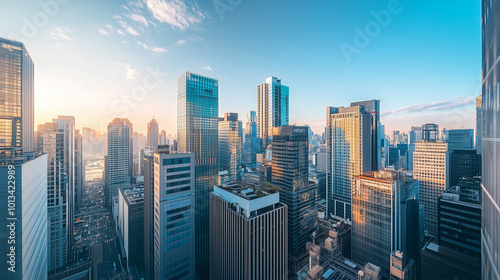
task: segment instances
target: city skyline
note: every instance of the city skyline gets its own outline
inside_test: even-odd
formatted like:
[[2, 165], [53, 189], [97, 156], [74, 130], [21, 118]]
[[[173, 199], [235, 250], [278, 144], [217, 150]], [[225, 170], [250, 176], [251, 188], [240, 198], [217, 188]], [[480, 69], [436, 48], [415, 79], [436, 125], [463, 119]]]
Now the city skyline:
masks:
[[[133, 1], [122, 6], [116, 3], [83, 3], [57, 1], [55, 12], [48, 12], [39, 5], [7, 5], [8, 15], [1, 13], [0, 22], [8, 31], [1, 36], [24, 42], [36, 62], [35, 69], [35, 125], [52, 120], [52, 110], [78, 118], [77, 128], [90, 127], [105, 132], [107, 123], [116, 117], [128, 118], [136, 127], [136, 131], [145, 134], [149, 120], [155, 115], [161, 129], [172, 135], [176, 130], [175, 117], [176, 77], [187, 70], [220, 79], [220, 112], [235, 112], [242, 116], [248, 111], [257, 109], [256, 86], [269, 76], [280, 77], [290, 88], [290, 124], [308, 125], [319, 135], [324, 127], [324, 106], [316, 106], [320, 98], [333, 107], [352, 102], [348, 96], [356, 95], [358, 100], [381, 99], [381, 120], [388, 130], [408, 131], [411, 127], [433, 122], [447, 128], [473, 128], [474, 98], [480, 94], [480, 5], [476, 3], [457, 3], [452, 7], [443, 3], [417, 3], [400, 0], [398, 8], [364, 47], [357, 48], [360, 52], [345, 56], [345, 43], [355, 47], [356, 28], [362, 29], [375, 20], [374, 15], [388, 10], [388, 3], [370, 3], [360, 7], [354, 3], [325, 3], [324, 11], [352, 11], [352, 18], [342, 14], [323, 26], [321, 22], [323, 13], [318, 17], [311, 12], [321, 12], [305, 2], [293, 7], [283, 7], [283, 20], [280, 24], [267, 19], [253, 27], [248, 27], [246, 22], [262, 3], [243, 2], [234, 7], [222, 1], [229, 9], [216, 10], [213, 3], [175, 1], [170, 14], [165, 11], [171, 6], [162, 0]], [[151, 79], [150, 87], [135, 101], [125, 102], [122, 96], [132, 98], [133, 88], [143, 87], [143, 79]], [[268, 49], [242, 43], [258, 39], [260, 35], [273, 40]], [[293, 24], [286, 32], [264, 32], [266, 28], [280, 30], [283, 24]], [[48, 19], [42, 23], [32, 19], [41, 13]], [[73, 102], [58, 102], [70, 93]], [[272, 58], [273, 62], [262, 70], [261, 63]], [[422, 30], [416, 31], [410, 23], [419, 22]], [[86, 107], [92, 107], [98, 114], [87, 114]], [[308, 35], [308, 27], [313, 25], [316, 30]], [[451, 46], [448, 42], [456, 40], [463, 43]], [[95, 59], [83, 59], [83, 53]], [[279, 4], [269, 3], [271, 10]], [[433, 62], [432, 70], [425, 66]], [[439, 20], [447, 14], [447, 21]], [[294, 18], [302, 18], [294, 24]], [[426, 47], [432, 41], [433, 48]], [[403, 92], [406, 98], [398, 98]], [[140, 107], [151, 107], [146, 111]]]

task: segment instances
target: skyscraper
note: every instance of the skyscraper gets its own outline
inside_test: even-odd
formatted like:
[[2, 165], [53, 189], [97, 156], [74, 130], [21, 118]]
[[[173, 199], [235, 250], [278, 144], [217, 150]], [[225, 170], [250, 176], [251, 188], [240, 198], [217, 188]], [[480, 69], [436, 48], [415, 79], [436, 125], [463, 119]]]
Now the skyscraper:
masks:
[[48, 219], [49, 223], [48, 228], [48, 269], [50, 273], [67, 265], [73, 236], [73, 218], [71, 209], [73, 201], [70, 180], [70, 171], [72, 164], [68, 152], [70, 144], [69, 131], [68, 121], [58, 119], [52, 122], [39, 125], [37, 131], [37, 142], [38, 152], [47, 154], [47, 207]]
[[287, 260], [288, 256], [287, 227], [287, 206], [280, 202], [280, 194], [276, 192], [267, 192], [265, 186], [257, 187], [238, 182], [231, 185], [215, 187], [210, 196], [210, 249], [211, 279], [239, 279], [243, 280], [266, 279], [284, 280], [288, 279]]
[[169, 144], [167, 142], [167, 135], [165, 130], [162, 130], [160, 134], [159, 143], [159, 145], [165, 145]]
[[403, 251], [409, 256], [416, 259], [419, 254], [419, 223], [419, 204], [418, 200], [419, 190], [419, 182], [399, 171], [381, 170], [355, 176], [352, 193], [352, 212], [353, 216], [352, 223], [352, 259], [359, 263], [370, 262], [382, 268], [382, 274], [389, 279], [390, 269], [390, 254], [396, 250]]
[[424, 207], [425, 211], [424, 227], [428, 234], [435, 236], [437, 235], [437, 198], [449, 187], [449, 161], [448, 144], [436, 140], [437, 131], [433, 125], [424, 125], [423, 130], [423, 140], [415, 145], [415, 150], [413, 154], [413, 172], [414, 178], [420, 182], [420, 194], [419, 198], [420, 202]]
[[191, 153], [182, 153], [170, 154], [166, 151], [154, 154], [154, 243], [154, 280], [173, 279], [195, 279], [195, 204], [195, 156]]
[[260, 152], [262, 143], [260, 138], [258, 138], [257, 133], [257, 116], [255, 111], [249, 111], [247, 114], [246, 128], [245, 133], [245, 163], [253, 165], [257, 164], [256, 163], [256, 154]]
[[413, 126], [411, 128], [410, 135], [409, 144], [413, 144], [421, 141], [422, 139], [422, 127], [420, 126], [417, 127]]
[[24, 152], [34, 152], [34, 64], [28, 52], [22, 43], [0, 38], [0, 59], [1, 63], [0, 70], [0, 90], [3, 102], [0, 104], [2, 128], [2, 133], [0, 136], [0, 155], [7, 155], [18, 154]]
[[445, 135], [445, 142], [448, 143], [448, 149], [451, 153], [454, 150], [472, 150], [474, 146], [474, 129], [453, 129], [451, 130], [446, 130]]
[[303, 261], [307, 259], [306, 243], [310, 235], [315, 229], [317, 210], [316, 203], [317, 187], [317, 183], [309, 183], [309, 164], [308, 157], [309, 153], [308, 134], [308, 128], [297, 126], [282, 126], [273, 128], [272, 141], [272, 183], [280, 189], [280, 201], [288, 206], [288, 238], [289, 270], [292, 275], [303, 267]]
[[366, 114], [371, 114], [371, 156], [372, 164], [371, 170], [377, 170], [381, 169], [381, 154], [379, 151], [381, 150], [380, 141], [382, 139], [386, 136], [384, 135], [380, 135], [380, 125], [381, 127], [380, 118], [380, 100], [369, 100], [356, 102], [351, 103], [350, 107], [357, 106], [363, 106]]
[[147, 145], [150, 150], [154, 153], [156, 150], [158, 146], [159, 134], [159, 129], [158, 124], [155, 118], [154, 118], [148, 123], [147, 132], [147, 141], [148, 141]]
[[499, 58], [500, 54], [498, 51], [500, 44], [498, 41], [498, 35], [500, 31], [500, 4], [498, 1], [482, 0], [482, 44], [483, 48], [482, 55], [482, 121], [481, 148], [478, 148], [482, 155], [482, 189], [483, 193], [482, 208], [482, 230], [481, 235], [482, 251], [482, 279], [486, 280], [495, 279], [500, 279], [500, 240], [499, 236], [500, 228], [500, 177], [498, 176], [500, 168], [500, 124], [499, 120], [500, 110], [500, 106], [499, 102], [500, 94], [498, 84], [500, 74]]
[[75, 198], [75, 214], [81, 205], [84, 190], [85, 176], [85, 167], [83, 159], [83, 139], [81, 134], [80, 134], [79, 130], [75, 130], [75, 185], [74, 190]]
[[242, 139], [243, 141], [242, 123], [238, 119], [238, 113], [225, 113], [223, 120], [218, 122], [218, 149], [219, 169], [223, 169], [228, 171], [231, 180], [238, 180], [238, 169], [242, 162], [241, 155], [242, 157]]
[[478, 154], [481, 154], [482, 147], [481, 143], [482, 135], [482, 95], [479, 95], [476, 99], [476, 136], [475, 141], [476, 149]]
[[209, 271], [209, 194], [216, 182], [218, 166], [218, 80], [195, 74], [190, 72], [186, 72], [178, 77], [177, 122], [177, 132], [178, 142], [177, 152], [189, 152], [195, 154], [195, 187], [196, 239], [196, 273], [205, 280], [209, 276]]
[[150, 280], [154, 280], [154, 231], [155, 233], [154, 224], [154, 160], [154, 156], [145, 156], [144, 161], [144, 263], [145, 269], [146, 279]]
[[258, 102], [257, 121], [257, 125], [258, 137], [262, 139], [263, 150], [266, 148], [270, 141], [270, 137], [272, 136], [273, 127], [277, 127], [289, 124], [289, 87], [281, 84], [281, 79], [274, 77], [268, 77], [265, 82], [265, 83], [258, 85], [258, 93], [257, 98]]
[[108, 152], [105, 167], [106, 171], [105, 186], [106, 203], [111, 210], [113, 203], [113, 199], [117, 198], [118, 194], [118, 188], [132, 185], [131, 184], [131, 179], [133, 175], [133, 156], [132, 152], [133, 148], [133, 127], [128, 119], [116, 118], [108, 125]]
[[476, 150], [455, 150], [450, 153], [450, 187], [456, 186], [464, 177], [468, 178], [472, 178], [476, 176], [481, 176], [481, 155], [476, 153]]
[[326, 135], [327, 151], [327, 215], [333, 215], [347, 219], [351, 219], [351, 183], [355, 176], [372, 170], [372, 137], [371, 133], [372, 129], [372, 117], [371, 112], [366, 112], [363, 106], [359, 105], [346, 108], [327, 107], [327, 131]]

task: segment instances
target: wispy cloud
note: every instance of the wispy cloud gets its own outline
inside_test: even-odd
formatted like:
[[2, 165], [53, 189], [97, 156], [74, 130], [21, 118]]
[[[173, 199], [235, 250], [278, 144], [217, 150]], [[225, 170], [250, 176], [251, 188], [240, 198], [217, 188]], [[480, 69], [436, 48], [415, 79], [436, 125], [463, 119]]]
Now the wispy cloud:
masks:
[[68, 28], [61, 27], [57, 27], [57, 26], [50, 30], [50, 34], [52, 37], [53, 38], [57, 40], [65, 40], [72, 41], [75, 39], [71, 37], [70, 38], [69, 33], [72, 33], [72, 30]]
[[131, 26], [124, 20], [118, 20], [119, 24], [123, 27], [126, 32], [132, 35], [137, 36], [140, 34]]
[[155, 46], [149, 46], [144, 43], [140, 42], [136, 42], [143, 47], [148, 50], [150, 50], [156, 53], [164, 53], [168, 51], [166, 48]]
[[130, 65], [129, 64], [116, 62], [116, 64], [120, 66], [124, 72], [127, 79], [134, 79], [138, 77], [137, 70], [135, 69]]
[[109, 34], [106, 30], [100, 27], [97, 27], [97, 32], [103, 35], [104, 35], [108, 36]]
[[181, 39], [182, 40], [177, 41], [176, 44], [176, 45], [180, 46], [186, 44], [186, 41]]
[[383, 112], [381, 116], [397, 115], [401, 113], [415, 113], [429, 111], [447, 111], [471, 105], [475, 103], [475, 97], [456, 97], [450, 100], [441, 101], [430, 103], [423, 103], [415, 105], [408, 106], [401, 108], [389, 111]]
[[149, 25], [148, 22], [144, 16], [139, 12], [137, 13], [126, 14], [126, 16], [132, 20], [141, 24], [147, 27]]
[[212, 71], [212, 68], [211, 67], [207, 65], [208, 66], [204, 66], [200, 69], [211, 71]]
[[176, 27], [182, 30], [190, 28], [204, 20], [208, 15], [200, 8], [196, 2], [190, 3], [185, 0], [173, 0], [169, 1], [161, 0], [144, 0], [147, 7], [155, 19], [161, 22], [169, 24], [174, 28]]

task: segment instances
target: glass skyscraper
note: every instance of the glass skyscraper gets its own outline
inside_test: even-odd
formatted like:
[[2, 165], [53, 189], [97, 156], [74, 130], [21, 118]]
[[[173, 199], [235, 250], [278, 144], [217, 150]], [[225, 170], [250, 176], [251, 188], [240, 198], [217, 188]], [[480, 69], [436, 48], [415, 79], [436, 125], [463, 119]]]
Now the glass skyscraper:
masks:
[[195, 156], [195, 222], [196, 270], [198, 276], [207, 280], [209, 272], [209, 194], [217, 180], [218, 168], [218, 80], [189, 72], [185, 72], [178, 77], [177, 84], [178, 88], [177, 111], [177, 122], [178, 152], [193, 152]]
[[482, 76], [482, 167], [482, 230], [481, 234], [482, 248], [482, 279], [488, 280], [493, 279], [500, 279], [500, 180], [499, 172], [500, 168], [500, 55], [500, 2], [491, 0], [482, 0], [482, 21], [483, 56], [482, 63], [483, 67]]
[[156, 152], [157, 146], [158, 148], [159, 133], [159, 129], [157, 121], [153, 118], [148, 124], [147, 128], [147, 138], [148, 144], [147, 142], [148, 147], [152, 153]]
[[262, 143], [264, 151], [269, 142], [269, 141], [272, 136], [273, 127], [277, 127], [289, 124], [289, 87], [281, 84], [281, 79], [274, 77], [268, 77], [265, 83], [258, 85], [258, 94], [257, 98], [258, 100], [257, 123], [258, 137], [262, 139]]
[[34, 152], [34, 64], [28, 52], [22, 43], [0, 38], [0, 112], [3, 112], [0, 116], [0, 155], [7, 155], [18, 154], [24, 152]]
[[238, 119], [238, 113], [225, 113], [224, 119], [219, 121], [218, 128], [219, 141], [218, 146], [219, 168], [228, 171], [231, 180], [235, 180], [239, 179], [238, 170], [242, 162], [242, 146], [243, 134], [242, 123]]
[[482, 127], [482, 95], [479, 95], [476, 99], [476, 130], [475, 145], [478, 154], [481, 154], [482, 146], [481, 147]]

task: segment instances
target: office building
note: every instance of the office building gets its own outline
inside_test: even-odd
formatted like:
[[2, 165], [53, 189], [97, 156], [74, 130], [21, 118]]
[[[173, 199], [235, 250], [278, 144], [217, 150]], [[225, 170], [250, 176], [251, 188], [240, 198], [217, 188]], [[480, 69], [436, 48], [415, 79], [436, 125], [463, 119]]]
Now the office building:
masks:
[[462, 180], [457, 185], [450, 188], [440, 196], [438, 203], [438, 241], [439, 245], [460, 253], [471, 257], [477, 260], [477, 267], [480, 267], [479, 263], [481, 256], [481, 194], [480, 177], [476, 177]]
[[148, 140], [147, 146], [151, 152], [155, 153], [158, 146], [159, 134], [159, 129], [158, 124], [155, 118], [154, 118], [148, 123], [147, 130], [147, 142]]
[[308, 156], [309, 152], [308, 137], [308, 128], [296, 126], [282, 126], [273, 128], [272, 151], [272, 183], [280, 189], [280, 201], [288, 206], [288, 236], [289, 270], [292, 276], [303, 266], [302, 262], [307, 261], [307, 252], [305, 246], [310, 234], [314, 231], [316, 222], [317, 214], [316, 198], [317, 194], [317, 182], [309, 182], [309, 167]]
[[453, 150], [450, 155], [450, 187], [456, 186], [463, 178], [472, 178], [477, 176], [481, 176], [481, 155], [476, 153], [476, 150]]
[[419, 254], [419, 240], [424, 237], [420, 232], [418, 192], [420, 183], [401, 171], [381, 170], [355, 176], [352, 193], [352, 211], [353, 215], [352, 224], [352, 259], [360, 264], [369, 262], [381, 267], [383, 276], [389, 279], [390, 271], [390, 256], [393, 251], [397, 250], [405, 252], [409, 257], [417, 259]]
[[195, 155], [191, 153], [177, 153], [171, 154], [166, 151], [154, 154], [154, 268], [154, 280], [173, 279], [195, 279], [195, 246], [198, 246], [195, 239]]
[[0, 69], [0, 91], [3, 101], [0, 107], [2, 113], [0, 119], [2, 122], [2, 133], [0, 137], [0, 155], [5, 156], [9, 156], [26, 152], [34, 152], [34, 65], [30, 56], [23, 43], [0, 38], [0, 60], [1, 64]]
[[354, 176], [371, 171], [372, 169], [372, 137], [371, 133], [372, 129], [372, 116], [371, 112], [366, 112], [364, 106], [353, 106], [346, 108], [327, 107], [326, 145], [327, 149], [326, 172], [327, 170], [327, 216], [332, 215], [346, 219], [351, 219], [351, 185]]
[[416, 271], [416, 264], [414, 260], [409, 258], [403, 252], [396, 250], [391, 253], [390, 260], [390, 280], [417, 280]]
[[81, 134], [79, 130], [75, 130], [75, 176], [74, 196], [75, 206], [75, 214], [82, 204], [82, 200], [85, 186], [84, 187], [85, 181], [85, 163], [83, 160], [83, 139]]
[[[2, 257], [0, 264], [0, 279], [12, 279], [16, 280], [29, 279], [47, 279], [48, 273], [48, 234], [47, 181], [47, 155], [36, 156], [31, 153], [19, 153], [18, 156], [2, 154], [0, 161], [0, 179], [2, 190], [0, 198], [4, 205], [0, 214], [1, 225], [0, 229]], [[13, 195], [15, 199], [8, 198]]]
[[[154, 156], [145, 156], [144, 161], [144, 259], [145, 275], [147, 280], [153, 280], [154, 278], [154, 207]], [[158, 147], [161, 149], [161, 146]]]
[[129, 271], [141, 271], [144, 263], [144, 225], [143, 221], [144, 215], [144, 188], [143, 184], [138, 184], [133, 186], [119, 188], [118, 205], [118, 220], [117, 225], [119, 237], [125, 253], [127, 269]]
[[209, 194], [216, 182], [218, 171], [218, 80], [206, 77], [189, 72], [186, 72], [178, 77], [177, 122], [177, 131], [178, 143], [177, 151], [185, 153], [189, 152], [194, 154], [196, 167], [195, 175], [196, 179], [195, 194], [196, 202], [195, 206], [196, 220], [196, 273], [205, 280], [209, 274], [209, 240], [208, 236], [209, 232]]
[[482, 131], [482, 95], [479, 95], [476, 99], [476, 130], [475, 147], [477, 151], [478, 154], [481, 154], [482, 146], [481, 147]]
[[358, 106], [363, 106], [365, 113], [371, 115], [371, 158], [372, 164], [371, 170], [377, 170], [381, 169], [381, 155], [379, 151], [381, 150], [380, 144], [380, 140], [386, 135], [380, 135], [380, 125], [381, 127], [380, 118], [380, 100], [368, 100], [366, 101], [354, 102], [350, 105], [351, 107]]
[[242, 123], [238, 119], [238, 113], [225, 113], [223, 120], [218, 122], [218, 151], [219, 169], [226, 170], [228, 171], [230, 180], [234, 180], [241, 179], [239, 175], [239, 169], [242, 163], [242, 148], [243, 138]]
[[133, 127], [128, 119], [116, 118], [108, 125], [108, 151], [105, 166], [106, 177], [105, 182], [105, 189], [106, 203], [111, 210], [113, 199], [118, 197], [118, 188], [123, 187], [130, 186], [132, 181], [133, 173]]
[[215, 187], [210, 196], [210, 279], [239, 279], [243, 280], [264, 279], [270, 279], [283, 280], [288, 279], [288, 264], [287, 229], [288, 219], [287, 206], [280, 202], [280, 195], [275, 187], [256, 187], [239, 182], [223, 186]]
[[481, 21], [482, 25], [483, 53], [482, 68], [482, 105], [481, 110], [482, 125], [481, 148], [477, 149], [482, 153], [482, 229], [481, 233], [482, 253], [482, 279], [486, 280], [495, 279], [500, 279], [500, 240], [499, 236], [500, 228], [500, 177], [498, 176], [500, 168], [500, 122], [499, 124], [500, 105], [498, 101], [500, 94], [498, 89], [499, 69], [498, 35], [500, 31], [500, 4], [498, 1], [482, 0], [482, 17]]
[[256, 154], [260, 152], [262, 143], [261, 142], [261, 138], [258, 138], [257, 129], [257, 116], [255, 111], [249, 111], [247, 114], [246, 128], [245, 133], [245, 145], [244, 149], [245, 151], [245, 157], [244, 162], [254, 167], [256, 163]]
[[409, 136], [409, 144], [413, 144], [421, 141], [422, 139], [422, 127], [420, 126], [418, 127], [412, 126], [411, 129]]
[[165, 130], [162, 130], [159, 137], [159, 145], [165, 145], [169, 144], [167, 142], [167, 135]]
[[258, 137], [262, 139], [262, 150], [265, 150], [268, 145], [272, 136], [273, 127], [277, 127], [289, 124], [289, 87], [281, 84], [281, 79], [274, 77], [268, 77], [264, 83], [257, 86], [257, 92], [258, 107], [257, 114], [257, 125]]
[[415, 151], [413, 154], [413, 172], [414, 178], [420, 182], [420, 194], [419, 199], [425, 210], [424, 229], [428, 235], [437, 236], [437, 205], [438, 197], [449, 187], [449, 156], [447, 144], [436, 140], [437, 138], [437, 131], [435, 126], [428, 126], [432, 129], [428, 131], [424, 125], [423, 130], [423, 140], [415, 145]]
[[450, 130], [445, 130], [445, 142], [448, 143], [448, 149], [450, 152], [454, 150], [472, 150], [474, 147], [474, 129], [454, 129]]

